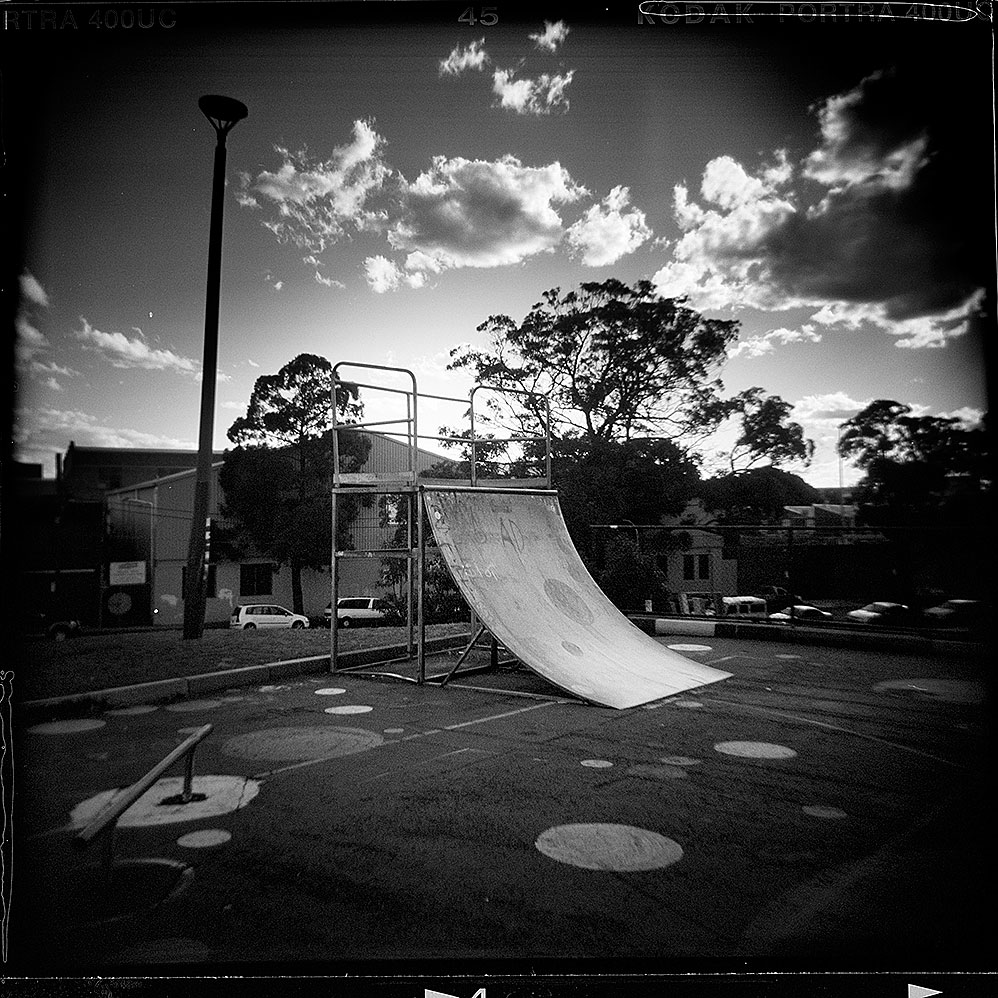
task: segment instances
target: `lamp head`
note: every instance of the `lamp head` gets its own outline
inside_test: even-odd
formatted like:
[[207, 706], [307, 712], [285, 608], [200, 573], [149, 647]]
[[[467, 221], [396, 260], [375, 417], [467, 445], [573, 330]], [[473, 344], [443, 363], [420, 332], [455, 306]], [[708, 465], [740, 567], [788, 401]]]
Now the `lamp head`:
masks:
[[248, 108], [242, 103], [232, 98], [219, 95], [204, 95], [198, 99], [198, 106], [211, 123], [220, 137], [226, 135], [236, 123], [248, 116]]

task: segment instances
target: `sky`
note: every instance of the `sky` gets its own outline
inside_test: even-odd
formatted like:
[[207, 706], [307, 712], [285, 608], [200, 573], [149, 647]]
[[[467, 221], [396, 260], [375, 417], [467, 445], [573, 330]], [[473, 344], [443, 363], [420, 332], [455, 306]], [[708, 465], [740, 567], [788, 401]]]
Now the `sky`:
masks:
[[[855, 483], [859, 473], [834, 453], [838, 425], [877, 397], [898, 400], [918, 414], [953, 415], [972, 425], [988, 407], [984, 308], [994, 294], [992, 57], [990, 27], [979, 22], [766, 20], [690, 24], [643, 18], [634, 9], [535, 4], [528, 18], [480, 6], [461, 22], [464, 4], [370, 4], [272, 8], [189, 5], [149, 29], [103, 31], [83, 22], [47, 32], [8, 26], [6, 127], [22, 213], [16, 242], [12, 425], [13, 456], [54, 474], [56, 453], [77, 446], [197, 448], [214, 131], [196, 105], [205, 92], [235, 96], [250, 112], [229, 134], [214, 445], [227, 447], [226, 429], [244, 412], [255, 381], [301, 353], [414, 370], [420, 392], [466, 398], [470, 377], [446, 369], [453, 347], [488, 344], [476, 327], [497, 313], [521, 320], [546, 289], [608, 279], [650, 280], [664, 297], [683, 295], [705, 316], [739, 319], [741, 332], [719, 372], [727, 395], [755, 386], [785, 399], [817, 448], [811, 465], [789, 467], [816, 487]], [[463, 406], [428, 400], [420, 410], [421, 432], [459, 425]], [[397, 396], [367, 396], [367, 419], [397, 418]], [[731, 431], [704, 449], [704, 473], [717, 469]]]

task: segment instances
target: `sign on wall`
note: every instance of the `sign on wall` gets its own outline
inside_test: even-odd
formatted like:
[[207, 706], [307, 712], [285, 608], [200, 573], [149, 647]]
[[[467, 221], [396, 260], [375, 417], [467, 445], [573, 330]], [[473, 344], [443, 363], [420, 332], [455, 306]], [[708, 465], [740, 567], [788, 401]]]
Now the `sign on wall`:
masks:
[[109, 567], [109, 586], [145, 584], [146, 580], [146, 561], [127, 561], [125, 562], [110, 562]]

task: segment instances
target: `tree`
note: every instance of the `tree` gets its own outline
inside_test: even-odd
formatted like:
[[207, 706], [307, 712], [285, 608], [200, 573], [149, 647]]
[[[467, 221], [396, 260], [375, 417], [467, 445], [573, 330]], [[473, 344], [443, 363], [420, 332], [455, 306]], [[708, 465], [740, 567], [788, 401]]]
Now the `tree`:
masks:
[[986, 414], [980, 426], [969, 428], [953, 417], [913, 416], [911, 407], [894, 400], [876, 400], [844, 423], [838, 449], [841, 456], [850, 457], [866, 472], [857, 489], [865, 520], [878, 524], [911, 525], [941, 517], [956, 522], [983, 515], [991, 484], [989, 444]]
[[600, 283], [585, 283], [563, 295], [559, 287], [547, 291], [519, 325], [506, 315], [493, 315], [477, 328], [492, 337], [489, 349], [454, 348], [448, 368], [472, 370], [478, 382], [536, 394], [532, 397], [514, 396], [503, 414], [497, 401], [490, 404], [496, 418], [510, 416], [515, 427], [544, 425], [546, 401], [551, 407], [552, 437], [582, 436], [590, 445], [652, 433], [703, 433], [714, 427], [728, 413], [719, 399], [720, 383], [711, 373], [725, 357], [725, 348], [737, 336], [737, 321], [707, 319], [678, 299], [661, 298], [647, 279], [630, 286], [612, 278]]
[[798, 476], [771, 466], [765, 466], [705, 480], [700, 487], [699, 494], [704, 508], [714, 513], [718, 524], [779, 524], [785, 516], [784, 507], [790, 505], [811, 505], [821, 501], [820, 493]]
[[[219, 479], [225, 494], [221, 512], [235, 524], [224, 541], [234, 550], [254, 549], [291, 567], [294, 610], [302, 613], [301, 568], [328, 565], [331, 547], [330, 491], [332, 482], [332, 436], [331, 431], [332, 367], [326, 359], [302, 353], [274, 374], [259, 377], [254, 387], [245, 417], [238, 418], [229, 429], [228, 438], [238, 446], [228, 453]], [[362, 433], [340, 433], [340, 469], [345, 471], [356, 470], [365, 460], [371, 442]], [[337, 417], [350, 421], [363, 414], [357, 386], [337, 385]], [[339, 545], [348, 543], [348, 527], [360, 507], [352, 497], [338, 505]]]
[[754, 387], [741, 393], [732, 400], [732, 410], [740, 415], [741, 433], [727, 457], [733, 473], [741, 463], [743, 469], [752, 467], [765, 459], [772, 467], [787, 462], [799, 462], [808, 465], [814, 453], [814, 442], [804, 437], [803, 426], [788, 419], [793, 407], [777, 395], [765, 396], [762, 388]]

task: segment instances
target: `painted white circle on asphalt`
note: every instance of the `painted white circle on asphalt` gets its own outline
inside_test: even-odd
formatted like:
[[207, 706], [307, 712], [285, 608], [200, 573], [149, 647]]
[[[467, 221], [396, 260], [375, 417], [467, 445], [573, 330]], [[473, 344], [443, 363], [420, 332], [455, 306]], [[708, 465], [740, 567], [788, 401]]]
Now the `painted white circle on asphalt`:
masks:
[[[193, 777], [192, 789], [195, 794], [205, 794], [207, 799], [186, 804], [161, 804], [162, 799], [181, 794], [183, 787], [183, 777], [177, 776], [159, 780], [122, 814], [118, 822], [118, 827], [142, 827], [205, 819], [226, 814], [243, 807], [259, 793], [259, 781], [236, 776], [215, 775]], [[69, 815], [72, 828], [82, 828], [101, 812], [121, 790], [116, 789], [101, 792], [77, 805]]]
[[580, 766], [591, 768], [609, 768], [613, 766], [612, 762], [608, 760], [594, 759], [581, 760]]
[[676, 701], [672, 701], [671, 705], [677, 707], [691, 709], [701, 708], [704, 706], [701, 702], [686, 700], [678, 700]]
[[659, 761], [667, 765], [685, 767], [699, 764], [700, 760], [694, 758], [683, 756], [663, 756]]
[[605, 823], [569, 824], [549, 828], [538, 836], [534, 845], [544, 855], [558, 862], [589, 870], [630, 872], [657, 869], [672, 865], [683, 857], [683, 850], [677, 842], [655, 832], [631, 826]]
[[223, 844], [231, 840], [231, 833], [221, 829], [203, 829], [181, 836], [177, 841], [177, 845], [186, 848], [208, 848]]
[[341, 706], [326, 708], [324, 712], [330, 714], [359, 714], [373, 711], [373, 707], [364, 705], [344, 705]]
[[105, 726], [107, 722], [99, 719], [70, 719], [61, 721], [49, 722], [36, 725], [27, 729], [29, 733], [49, 735], [72, 734], [96, 730]]
[[253, 760], [280, 761], [292, 761], [335, 758], [365, 751], [384, 743], [382, 736], [374, 732], [356, 728], [311, 726], [313, 727], [290, 727], [258, 730], [232, 737], [222, 745], [223, 754]]
[[338, 695], [346, 692], [345, 688], [322, 688], [314, 691], [317, 695]]
[[975, 704], [983, 702], [985, 698], [985, 692], [982, 684], [968, 681], [927, 678], [915, 678], [881, 682], [872, 687], [876, 691], [895, 691], [910, 692], [927, 696], [946, 702], [962, 704]]
[[714, 748], [718, 753], [744, 758], [779, 759], [786, 759], [796, 757], [797, 753], [789, 747], [770, 743], [742, 741], [728, 741], [714, 744]]
[[847, 817], [846, 812], [838, 808], [821, 805], [808, 805], [802, 807], [802, 811], [810, 816], [823, 819], [839, 819]]
[[202, 699], [200, 700], [185, 701], [167, 705], [165, 709], [171, 712], [193, 712], [213, 709], [221, 706], [222, 700]]
[[708, 646], [700, 644], [695, 644], [680, 643], [666, 645], [669, 649], [681, 652], [704, 652], [712, 650], [712, 646]]
[[110, 716], [135, 716], [147, 714], [155, 711], [159, 708], [155, 705], [136, 705], [136, 706], [114, 709], [106, 711], [106, 714]]

